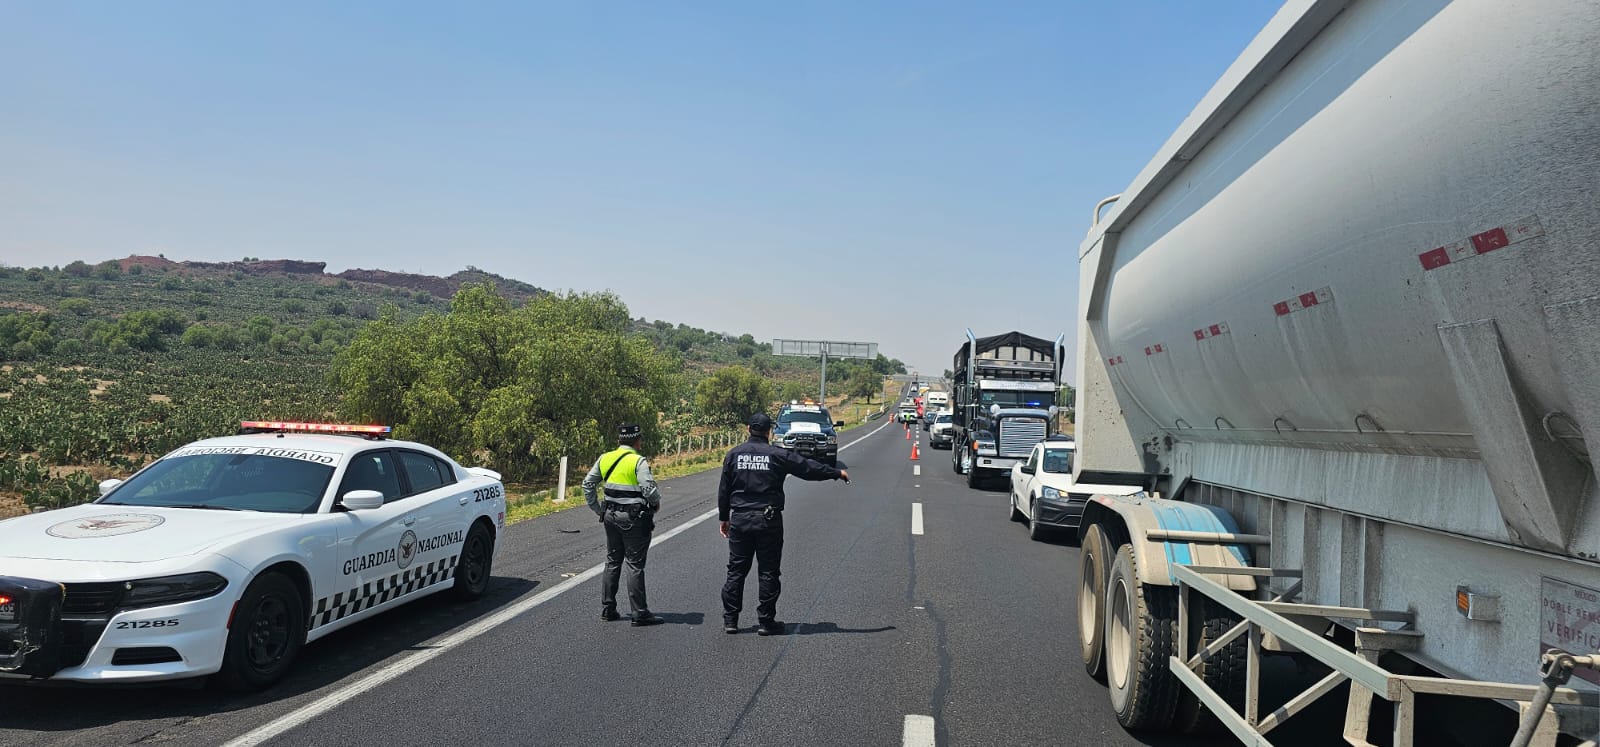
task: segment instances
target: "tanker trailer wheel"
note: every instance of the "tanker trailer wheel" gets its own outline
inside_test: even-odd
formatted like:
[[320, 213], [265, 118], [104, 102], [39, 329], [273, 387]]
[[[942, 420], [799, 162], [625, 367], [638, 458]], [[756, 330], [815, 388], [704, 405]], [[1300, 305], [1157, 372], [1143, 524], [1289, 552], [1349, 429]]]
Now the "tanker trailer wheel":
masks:
[[1080, 556], [1081, 576], [1077, 602], [1081, 654], [1086, 673], [1100, 682], [1105, 682], [1104, 630], [1103, 613], [1109, 566], [1109, 544], [1104, 531], [1097, 523], [1090, 526], [1083, 539]]
[[[1198, 673], [1207, 686], [1226, 701], [1236, 713], [1242, 712], [1247, 672], [1248, 642], [1246, 636], [1239, 636], [1202, 663]], [[1191, 618], [1190, 623], [1190, 652], [1198, 652], [1230, 630], [1241, 621], [1232, 611], [1198, 593], [1192, 593], [1190, 599]], [[1188, 688], [1182, 686], [1173, 721], [1174, 729], [1191, 734], [1215, 734], [1222, 732], [1222, 724]]]
[[1106, 590], [1105, 641], [1106, 670], [1111, 702], [1121, 726], [1134, 730], [1162, 730], [1171, 725], [1181, 685], [1169, 669], [1169, 658], [1175, 654], [1177, 629], [1175, 588], [1151, 586], [1139, 582], [1132, 546], [1125, 544], [1118, 549]]

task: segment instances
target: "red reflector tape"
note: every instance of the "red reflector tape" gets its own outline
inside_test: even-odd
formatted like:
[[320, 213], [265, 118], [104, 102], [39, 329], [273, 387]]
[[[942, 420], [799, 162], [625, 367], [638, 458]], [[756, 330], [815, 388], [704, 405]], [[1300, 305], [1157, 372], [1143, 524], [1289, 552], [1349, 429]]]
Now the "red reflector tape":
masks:
[[1312, 291], [1303, 293], [1284, 301], [1280, 301], [1273, 304], [1274, 314], [1280, 317], [1307, 309], [1311, 307], [1331, 303], [1333, 299], [1331, 287], [1324, 287]]
[[[1228, 326], [1224, 323], [1217, 323], [1194, 331], [1195, 339], [1202, 340], [1228, 333]], [[1161, 346], [1157, 346], [1158, 353]]]
[[1451, 260], [1448, 250], [1444, 247], [1439, 247], [1418, 256], [1425, 271], [1435, 269], [1449, 264]]
[[1496, 228], [1473, 236], [1470, 239], [1476, 251], [1480, 254], [1486, 253], [1509, 245], [1510, 241], [1505, 228]]
[[1531, 216], [1522, 220], [1487, 230], [1470, 236], [1467, 240], [1454, 242], [1419, 254], [1418, 259], [1424, 270], [1429, 271], [1513, 245], [1523, 240], [1543, 235], [1543, 229], [1536, 216]]
[[1201, 340], [1205, 339], [1206, 335], [1204, 329], [1198, 329], [1194, 331], [1194, 336], [1196, 340]]

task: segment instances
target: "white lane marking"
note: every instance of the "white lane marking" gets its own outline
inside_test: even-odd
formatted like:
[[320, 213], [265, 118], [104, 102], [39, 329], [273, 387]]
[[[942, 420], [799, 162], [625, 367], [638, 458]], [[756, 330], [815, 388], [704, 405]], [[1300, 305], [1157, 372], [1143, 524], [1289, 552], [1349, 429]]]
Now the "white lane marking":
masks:
[[[226, 743], [224, 747], [254, 747], [329, 712], [359, 695], [385, 684], [513, 619], [518, 617], [597, 576], [605, 565], [600, 563], [559, 583], [545, 591], [496, 612], [442, 639], [431, 647], [388, 665], [330, 694], [286, 714]], [[650, 544], [654, 547], [717, 515], [717, 510], [713, 508], [655, 537]], [[888, 423], [840, 448], [841, 452], [887, 427]]]
[[913, 471], [915, 476], [921, 476], [921, 464], [917, 465], [914, 465], [914, 469]]
[[931, 716], [917, 715], [906, 715], [904, 720], [903, 737], [903, 747], [935, 747], [935, 722]]
[[923, 508], [922, 503], [913, 503], [912, 508], [911, 531], [913, 535], [924, 535], [923, 514]]

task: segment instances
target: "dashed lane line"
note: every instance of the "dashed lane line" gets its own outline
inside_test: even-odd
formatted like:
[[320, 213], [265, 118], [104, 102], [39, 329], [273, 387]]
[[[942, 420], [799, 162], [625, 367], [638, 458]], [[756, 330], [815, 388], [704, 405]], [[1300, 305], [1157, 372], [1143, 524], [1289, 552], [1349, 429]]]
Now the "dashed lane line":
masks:
[[911, 531], [913, 535], [924, 535], [923, 510], [923, 504], [919, 502], [917, 503], [912, 503], [912, 508]]
[[[600, 563], [553, 586], [547, 590], [496, 612], [442, 639], [431, 647], [388, 665], [334, 692], [275, 719], [226, 743], [223, 747], [253, 747], [281, 735], [326, 713], [364, 693], [379, 687], [456, 648], [544, 604], [599, 575], [605, 564]], [[655, 537], [650, 545], [654, 547], [716, 516], [717, 510], [711, 509]], [[887, 423], [866, 435], [840, 447], [841, 452], [863, 441], [887, 427]]]
[[935, 736], [936, 732], [934, 719], [930, 716], [922, 715], [906, 715], [904, 720], [903, 735], [903, 747], [934, 747], [936, 743]]

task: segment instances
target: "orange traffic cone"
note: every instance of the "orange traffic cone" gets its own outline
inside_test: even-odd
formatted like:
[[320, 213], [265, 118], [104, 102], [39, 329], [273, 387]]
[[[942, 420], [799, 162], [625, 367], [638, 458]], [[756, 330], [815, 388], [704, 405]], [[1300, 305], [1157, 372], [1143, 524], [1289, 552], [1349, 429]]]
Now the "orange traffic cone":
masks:
[[914, 442], [911, 452], [910, 459], [912, 461], [918, 461], [920, 456], [919, 449], [919, 442]]
[[905, 439], [909, 441], [911, 437], [909, 424], [907, 424], [905, 428]]

